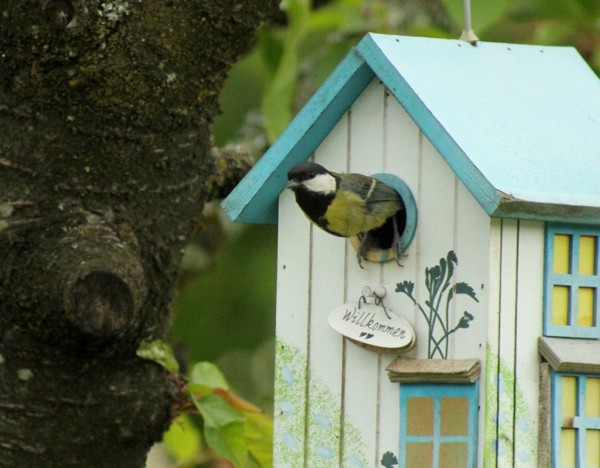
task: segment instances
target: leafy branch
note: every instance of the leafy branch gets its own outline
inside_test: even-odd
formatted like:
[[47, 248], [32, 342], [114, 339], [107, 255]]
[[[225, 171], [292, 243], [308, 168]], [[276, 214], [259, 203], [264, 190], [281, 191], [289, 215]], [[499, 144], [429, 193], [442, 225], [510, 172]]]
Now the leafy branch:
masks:
[[[414, 282], [406, 281], [397, 284], [395, 291], [405, 294], [417, 307], [426, 321], [428, 328], [428, 358], [433, 358], [438, 354], [442, 359], [446, 359], [448, 355], [449, 337], [458, 330], [470, 327], [470, 322], [475, 318], [466, 310], [453, 327], [449, 327], [450, 317], [450, 303], [457, 294], [465, 294], [478, 302], [475, 292], [471, 286], [463, 282], [452, 284], [452, 279], [458, 260], [455, 252], [451, 250], [446, 257], [440, 259], [439, 264], [425, 269], [425, 285], [428, 295], [425, 301], [425, 308], [416, 300], [413, 294], [414, 290]], [[442, 316], [440, 308], [445, 296], [445, 309]]]
[[[179, 373], [179, 366], [169, 345], [161, 340], [143, 343], [137, 351], [139, 357], [153, 361], [165, 368], [172, 376], [180, 391], [180, 400], [173, 409], [173, 414], [176, 418], [171, 428], [165, 436], [167, 448], [178, 460], [178, 466], [194, 466], [198, 463], [227, 459], [234, 467], [248, 466], [267, 467], [272, 466], [272, 421], [256, 406], [233, 393], [223, 375], [216, 365], [208, 362], [199, 362], [194, 365], [185, 380]], [[200, 416], [201, 422], [198, 426], [194, 426], [187, 415]], [[183, 437], [169, 436], [172, 431], [176, 433], [183, 433]]]

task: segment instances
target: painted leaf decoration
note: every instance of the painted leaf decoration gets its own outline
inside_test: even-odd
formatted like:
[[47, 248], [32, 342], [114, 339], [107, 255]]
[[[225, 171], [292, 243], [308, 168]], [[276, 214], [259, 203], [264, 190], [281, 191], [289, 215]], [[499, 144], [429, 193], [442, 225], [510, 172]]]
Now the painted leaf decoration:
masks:
[[458, 262], [457, 256], [453, 250], [452, 250], [447, 253], [448, 274], [448, 279], [450, 279], [453, 275], [454, 267]]
[[443, 275], [444, 274], [446, 269], [447, 263], [446, 259], [442, 258], [441, 258], [439, 263], [440, 263], [441, 274]]
[[441, 271], [445, 270], [445, 261], [443, 258], [440, 262], [440, 266], [435, 266], [429, 269], [431, 277], [434, 280], [438, 279], [441, 275]]
[[[454, 250], [449, 250], [445, 257], [440, 258], [438, 265], [430, 267], [425, 267], [425, 285], [428, 295], [424, 300], [424, 307], [412, 296], [413, 284], [408, 287], [408, 282], [398, 283], [395, 291], [407, 294], [416, 306], [427, 324], [429, 337], [427, 354], [430, 359], [438, 355], [443, 359], [447, 359], [448, 355], [449, 337], [458, 330], [470, 327], [470, 322], [474, 319], [473, 315], [466, 311], [458, 320], [455, 327], [450, 326], [448, 313], [452, 299], [458, 294], [465, 294], [479, 303], [474, 289], [465, 282], [453, 283], [452, 279], [455, 267], [458, 263], [458, 258]], [[445, 306], [446, 314], [442, 311]]]
[[406, 294], [411, 297], [414, 289], [414, 283], [409, 281], [405, 281], [401, 283], [397, 283], [396, 287], [395, 292], [398, 292]]
[[479, 302], [476, 296], [476, 294], [473, 288], [468, 284], [464, 282], [456, 283], [454, 287], [455, 292], [458, 294], [465, 294], [467, 295], [477, 302]]
[[397, 465], [398, 463], [397, 457], [391, 452], [387, 451], [389, 452], [385, 452], [381, 460], [381, 465], [387, 468], [390, 468]]
[[448, 252], [447, 257], [448, 262], [451, 263], [457, 264], [458, 263], [458, 259], [456, 253], [452, 250]]
[[457, 328], [469, 328], [470, 324], [470, 323], [473, 319], [473, 316], [466, 311], [464, 311], [464, 313], [459, 322], [457, 326]]

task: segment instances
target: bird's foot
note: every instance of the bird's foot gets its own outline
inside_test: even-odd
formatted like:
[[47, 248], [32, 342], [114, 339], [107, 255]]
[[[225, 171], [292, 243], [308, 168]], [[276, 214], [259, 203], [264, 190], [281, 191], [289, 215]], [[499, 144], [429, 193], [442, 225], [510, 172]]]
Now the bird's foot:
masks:
[[363, 235], [359, 235], [360, 243], [359, 247], [357, 250], [357, 259], [360, 269], [364, 269], [362, 262], [363, 259], [367, 260], [364, 256], [366, 235], [362, 234]]
[[395, 216], [393, 219], [393, 240], [392, 244], [394, 251], [396, 264], [401, 267], [404, 266], [400, 263], [401, 259], [407, 257], [403, 250], [401, 246], [401, 236], [398, 230], [397, 221]]

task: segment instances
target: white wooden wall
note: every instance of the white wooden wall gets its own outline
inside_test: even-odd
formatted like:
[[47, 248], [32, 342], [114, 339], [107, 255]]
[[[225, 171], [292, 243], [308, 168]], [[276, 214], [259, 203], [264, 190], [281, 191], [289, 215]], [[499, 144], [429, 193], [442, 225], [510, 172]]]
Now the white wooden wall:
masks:
[[[275, 467], [379, 466], [383, 452], [390, 451], [398, 456], [399, 436], [399, 386], [389, 382], [385, 369], [395, 356], [365, 350], [348, 341], [327, 326], [329, 311], [346, 302], [356, 302], [364, 286], [384, 285], [387, 289], [386, 306], [407, 319], [417, 331], [417, 346], [406, 356], [427, 358], [427, 330], [424, 318], [405, 296], [394, 292], [396, 283], [407, 280], [415, 283], [414, 297], [424, 306], [428, 295], [424, 285], [425, 268], [434, 266], [452, 250], [458, 255], [458, 265], [453, 279], [471, 284], [480, 303], [459, 296], [453, 303], [454, 324], [466, 309], [475, 317], [469, 328], [458, 330], [451, 341], [448, 358], [478, 358], [482, 361], [479, 466], [486, 460], [499, 461], [489, 450], [483, 450], [485, 425], [492, 427], [493, 415], [505, 400], [486, 401], [485, 379], [488, 360], [497, 371], [500, 361], [506, 362], [516, 377], [511, 385], [533, 387], [532, 376], [538, 377], [532, 357], [537, 355], [533, 335], [538, 334], [540, 292], [534, 286], [541, 249], [530, 252], [534, 261], [516, 261], [517, 250], [524, 257], [517, 241], [538, 243], [540, 226], [532, 223], [490, 220], [396, 100], [376, 79], [340, 121], [315, 153], [315, 161], [334, 171], [369, 173], [388, 172], [399, 176], [412, 189], [420, 212], [417, 232], [400, 269], [394, 262], [383, 265], [363, 262], [364, 271], [358, 267], [355, 252], [346, 240], [330, 235], [311, 225], [296, 205], [292, 193], [286, 191], [280, 196], [279, 215], [276, 387], [275, 408]], [[528, 408], [534, 408], [537, 394], [527, 394]], [[517, 283], [512, 276], [516, 273], [530, 281]], [[487, 356], [488, 335], [491, 354], [501, 358]], [[512, 427], [520, 414], [514, 409]], [[528, 292], [537, 294], [535, 301]], [[516, 331], [523, 332], [516, 340]]]
[[536, 341], [542, 334], [544, 223], [538, 222], [494, 219], [492, 223], [490, 258], [490, 282], [497, 285], [489, 295], [489, 347], [488, 362], [489, 370], [486, 381], [488, 395], [486, 409], [485, 466], [496, 467], [537, 467], [538, 406], [539, 402], [539, 356]]

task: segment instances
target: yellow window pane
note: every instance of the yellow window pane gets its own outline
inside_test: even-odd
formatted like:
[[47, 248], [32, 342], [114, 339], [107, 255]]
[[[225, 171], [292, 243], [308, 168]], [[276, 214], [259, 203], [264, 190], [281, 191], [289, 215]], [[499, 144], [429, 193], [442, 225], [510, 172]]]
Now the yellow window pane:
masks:
[[428, 468], [433, 466], [433, 443], [429, 442], [424, 443], [408, 442], [406, 445], [406, 467], [417, 467]]
[[457, 468], [468, 467], [468, 444], [465, 442], [460, 442], [458, 443], [441, 443], [439, 455], [440, 462], [440, 466]]
[[577, 325], [582, 326], [594, 326], [594, 319], [595, 288], [581, 287], [578, 290], [578, 308]]
[[561, 377], [562, 396], [561, 409], [561, 413], [563, 421], [563, 427], [572, 427], [572, 419], [576, 414], [576, 403], [577, 381], [576, 377]]
[[553, 286], [552, 322], [555, 325], [568, 325], [569, 296], [570, 288], [566, 286]]
[[579, 242], [579, 273], [583, 275], [594, 275], [596, 270], [595, 266], [596, 250], [596, 237], [590, 236], [581, 236]]
[[407, 399], [407, 435], [428, 436], [433, 436], [434, 404], [433, 398], [425, 398], [416, 397]]
[[590, 417], [600, 417], [600, 378], [589, 378], [589, 376], [586, 380], [586, 405], [585, 416]]
[[572, 429], [561, 429], [561, 442], [560, 455], [561, 461], [560, 468], [575, 468], [576, 454], [576, 430]]
[[440, 432], [441, 431], [441, 436], [468, 435], [469, 409], [469, 402], [467, 398], [441, 398], [440, 404], [441, 422]]
[[571, 235], [557, 234], [554, 237], [554, 264], [553, 268], [555, 273], [560, 274], [565, 274], [569, 273], [569, 262], [571, 250]]
[[588, 467], [600, 467], [600, 430], [586, 430], [586, 459]]

